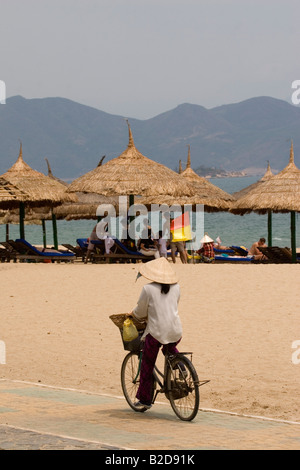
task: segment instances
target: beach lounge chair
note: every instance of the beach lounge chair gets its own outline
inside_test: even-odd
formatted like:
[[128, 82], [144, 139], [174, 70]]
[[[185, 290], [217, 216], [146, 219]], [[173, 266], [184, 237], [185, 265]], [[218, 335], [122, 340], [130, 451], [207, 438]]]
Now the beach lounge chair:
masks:
[[87, 250], [88, 244], [88, 239], [86, 238], [78, 238], [76, 241], [79, 247], [83, 249], [83, 250]]
[[246, 256], [232, 255], [224, 253], [223, 254], [217, 255], [215, 257], [215, 262], [220, 263], [235, 263], [246, 264], [254, 262], [254, 256], [250, 255]]
[[6, 251], [7, 256], [7, 260], [9, 263], [12, 259], [15, 263], [18, 259], [22, 259], [18, 250], [13, 246], [14, 242], [13, 240], [7, 240], [9, 241], [1, 242], [1, 244], [4, 248]]
[[15, 251], [8, 241], [4, 241], [6, 242], [0, 242], [1, 245], [0, 250], [0, 256], [1, 262], [10, 262], [12, 259], [15, 263], [16, 262], [18, 253]]
[[220, 255], [226, 253], [224, 254], [233, 255], [236, 253], [233, 249], [227, 248], [229, 249], [214, 248], [215, 255]]
[[[274, 246], [276, 247], [258, 247], [259, 250], [264, 254], [265, 258], [262, 260], [263, 262], [280, 264], [283, 263], [292, 263], [292, 254], [290, 249], [286, 247], [284, 248], [278, 247]], [[300, 260], [297, 256], [297, 263], [300, 263]]]
[[[139, 252], [131, 250], [127, 247], [120, 241], [118, 239], [114, 239], [114, 244], [109, 254], [103, 253], [96, 254], [96, 252], [93, 256], [95, 260], [103, 260], [106, 262], [113, 261], [134, 262], [138, 260], [146, 262], [154, 259], [154, 256], [146, 256]], [[99, 241], [93, 241], [94, 244], [97, 245]]]
[[239, 246], [231, 246], [230, 249], [234, 251], [233, 252], [237, 255], [242, 257], [244, 256], [248, 256], [248, 250], [243, 247]]
[[8, 242], [17, 253], [17, 259], [21, 260], [44, 261], [66, 261], [64, 262], [73, 261], [75, 258], [74, 253], [68, 252], [62, 252], [52, 249], [46, 249], [42, 251], [37, 248], [33, 245], [23, 239], [16, 239], [15, 241], [11, 240]]
[[74, 246], [70, 244], [62, 244], [62, 246], [66, 248], [66, 249], [74, 254], [76, 258], [81, 258], [83, 262], [84, 261], [85, 255], [87, 250], [83, 248], [82, 248], [78, 245], [79, 246]]
[[[244, 263], [244, 264], [253, 262], [255, 257], [251, 256], [241, 256], [235, 255], [233, 251], [231, 250], [220, 250], [221, 252], [217, 254], [216, 252], [214, 260], [215, 263]], [[197, 254], [193, 255], [188, 255], [188, 263], [198, 263], [202, 262], [202, 258], [201, 256]]]

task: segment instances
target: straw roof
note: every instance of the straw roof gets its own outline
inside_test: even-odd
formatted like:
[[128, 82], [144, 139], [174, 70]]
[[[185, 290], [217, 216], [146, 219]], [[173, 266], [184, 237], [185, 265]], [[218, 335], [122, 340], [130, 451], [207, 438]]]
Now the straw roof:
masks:
[[296, 166], [294, 162], [294, 158], [293, 143], [291, 143], [290, 156], [289, 164], [279, 173], [271, 177], [264, 181], [243, 197], [236, 202], [231, 210], [231, 212], [242, 215], [253, 211], [264, 214], [270, 210], [274, 212], [288, 212], [293, 211], [300, 212], [300, 171]]
[[129, 137], [129, 142], [126, 150], [119, 156], [111, 160], [80, 177], [71, 183], [68, 189], [69, 192], [92, 192], [106, 196], [125, 195], [161, 196], [165, 195], [174, 196], [191, 196], [193, 193], [192, 187], [175, 172], [160, 163], [155, 162], [141, 154], [135, 146], [131, 130], [128, 123]]
[[258, 181], [237, 192], [233, 193], [233, 196], [237, 199], [243, 197], [251, 191], [255, 189], [257, 187], [263, 182], [267, 180], [273, 176], [271, 169], [269, 161], [268, 164], [267, 170], [263, 177]]
[[22, 155], [22, 142], [20, 145], [20, 150], [18, 158], [15, 164], [5, 173], [1, 176], [12, 184], [17, 186], [21, 190], [28, 195], [28, 200], [30, 204], [39, 205], [46, 204], [55, 205], [60, 204], [65, 201], [73, 202], [77, 201], [76, 195], [68, 194], [64, 185], [54, 179], [32, 169], [28, 164], [24, 162]]
[[204, 204], [206, 212], [219, 211], [228, 211], [231, 207], [236, 198], [214, 185], [203, 177], [199, 176], [191, 169], [191, 163], [190, 146], [188, 146], [188, 156], [186, 169], [180, 173], [180, 178], [188, 182], [188, 183], [192, 189], [192, 195], [188, 197], [184, 195], [179, 197], [173, 197], [167, 196], [163, 198], [146, 198], [143, 203], [150, 204], [162, 204], [164, 203], [170, 206], [178, 204], [179, 205], [189, 204], [193, 205], [200, 204]]
[[97, 219], [97, 209], [100, 204], [105, 205], [112, 204], [118, 213], [118, 196], [112, 197], [107, 197], [92, 193], [87, 194], [78, 192], [77, 194], [78, 202], [76, 203], [63, 204], [59, 206], [54, 209], [54, 213], [58, 219], [74, 220], [89, 219]]
[[6, 209], [14, 207], [18, 207], [20, 202], [24, 202], [28, 199], [28, 195], [23, 191], [14, 185], [6, 179], [4, 177], [0, 177], [0, 208]]

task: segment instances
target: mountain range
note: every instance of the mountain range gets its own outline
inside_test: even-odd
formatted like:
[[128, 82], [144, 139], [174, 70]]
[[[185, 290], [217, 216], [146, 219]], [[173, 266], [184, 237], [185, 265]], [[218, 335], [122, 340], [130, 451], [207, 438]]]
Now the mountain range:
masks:
[[[277, 172], [288, 164], [291, 140], [293, 140], [296, 166], [300, 166], [300, 108], [285, 101], [269, 97], [256, 97], [241, 102], [208, 109], [203, 106], [185, 103], [147, 120], [128, 118], [133, 134], [135, 145], [142, 154], [174, 170], [178, 169], [180, 159], [184, 169], [187, 157], [188, 147], [190, 144], [192, 168], [195, 169], [200, 166], [221, 168], [228, 171], [239, 171], [249, 169], [259, 174], [265, 170], [269, 161], [272, 169]], [[119, 156], [126, 148], [128, 143], [128, 129], [124, 116], [113, 115], [97, 109], [63, 98], [51, 98], [27, 99], [20, 96], [7, 98], [6, 104], [0, 104], [0, 175], [8, 170], [17, 159], [19, 151], [19, 141], [22, 140], [23, 158], [32, 168], [47, 174], [46, 157], [50, 163], [53, 175], [69, 181], [95, 168], [104, 154], [104, 163], [112, 158]]]

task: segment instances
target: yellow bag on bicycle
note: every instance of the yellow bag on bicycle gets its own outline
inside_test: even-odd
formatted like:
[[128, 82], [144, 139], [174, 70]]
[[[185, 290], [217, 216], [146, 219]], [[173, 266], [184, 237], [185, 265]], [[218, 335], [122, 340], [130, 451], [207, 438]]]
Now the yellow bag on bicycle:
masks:
[[132, 320], [133, 319], [128, 318], [124, 321], [123, 326], [123, 340], [126, 341], [126, 342], [135, 340], [139, 335], [138, 331]]

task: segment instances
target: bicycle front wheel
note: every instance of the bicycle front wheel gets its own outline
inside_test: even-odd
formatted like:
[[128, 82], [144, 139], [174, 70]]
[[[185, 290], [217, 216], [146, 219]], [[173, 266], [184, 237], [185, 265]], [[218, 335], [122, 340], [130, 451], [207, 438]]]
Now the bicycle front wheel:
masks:
[[137, 407], [133, 404], [137, 401], [136, 394], [139, 386], [140, 370], [140, 356], [135, 353], [131, 352], [126, 355], [123, 361], [121, 369], [121, 382], [123, 393], [127, 402], [131, 408], [135, 411], [140, 412], [144, 412], [148, 408]]
[[196, 370], [190, 360], [186, 356], [180, 355], [176, 355], [170, 362], [170, 366], [167, 373], [167, 381], [168, 397], [173, 410], [180, 419], [186, 421], [190, 421], [194, 419], [198, 413], [200, 400], [199, 385], [199, 381]]

